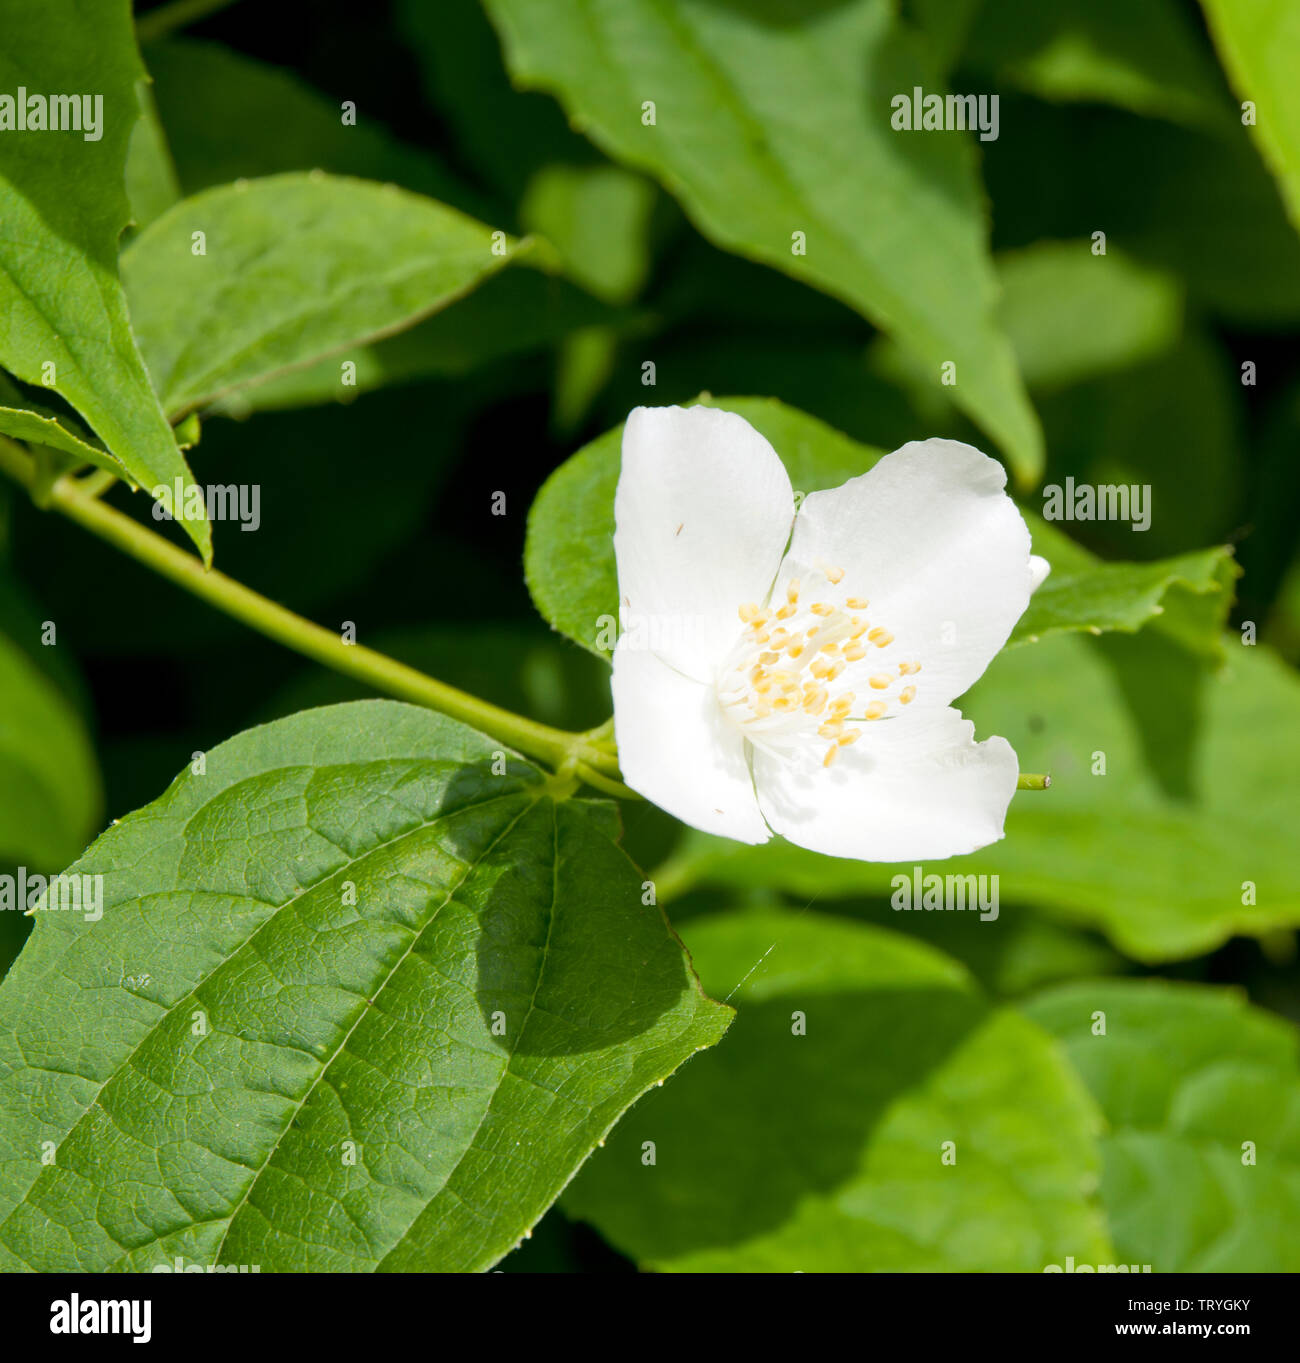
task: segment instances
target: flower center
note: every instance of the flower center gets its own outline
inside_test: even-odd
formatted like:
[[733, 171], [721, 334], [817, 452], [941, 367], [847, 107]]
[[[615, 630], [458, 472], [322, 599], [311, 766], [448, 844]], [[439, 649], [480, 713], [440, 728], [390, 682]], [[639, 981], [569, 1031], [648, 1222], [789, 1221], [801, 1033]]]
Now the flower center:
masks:
[[[757, 748], [776, 756], [788, 755], [791, 747], [817, 738], [828, 742], [822, 765], [829, 767], [840, 750], [859, 740], [865, 724], [886, 717], [891, 701], [906, 706], [915, 698], [916, 686], [904, 681], [921, 670], [921, 663], [891, 658], [892, 632], [867, 618], [868, 600], [840, 590], [845, 571], [818, 563], [816, 588], [802, 596], [800, 579], [789, 580], [780, 606], [743, 603], [738, 610], [743, 630], [721, 670], [715, 688], [724, 713]], [[866, 693], [861, 701], [849, 685], [850, 680]], [[851, 668], [851, 677], [839, 680]]]

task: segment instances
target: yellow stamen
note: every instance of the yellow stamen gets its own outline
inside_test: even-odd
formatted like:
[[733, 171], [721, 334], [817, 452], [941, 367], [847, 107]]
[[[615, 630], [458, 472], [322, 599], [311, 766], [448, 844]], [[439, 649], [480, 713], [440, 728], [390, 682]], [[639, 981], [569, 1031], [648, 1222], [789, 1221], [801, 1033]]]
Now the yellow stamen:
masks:
[[741, 621], [748, 624], [759, 614], [759, 608], [757, 604], [750, 602], [741, 605], [738, 610], [739, 617]]
[[869, 683], [872, 688], [878, 690], [885, 689], [890, 685], [892, 680], [888, 675], [882, 674], [877, 674], [870, 677]]
[[868, 705], [864, 712], [864, 717], [868, 720], [877, 720], [886, 712], [887, 704], [882, 701], [876, 701]]
[[900, 694], [899, 699], [902, 704], [909, 704], [913, 699], [916, 693], [916, 688], [913, 686], [907, 686]]

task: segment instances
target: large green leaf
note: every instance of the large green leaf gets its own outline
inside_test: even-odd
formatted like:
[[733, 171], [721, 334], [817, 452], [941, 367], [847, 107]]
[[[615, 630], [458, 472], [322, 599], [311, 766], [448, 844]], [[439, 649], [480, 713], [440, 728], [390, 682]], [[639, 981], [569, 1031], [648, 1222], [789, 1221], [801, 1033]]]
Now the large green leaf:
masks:
[[[1161, 614], [1177, 593], [1199, 598], [1194, 606], [1180, 608], [1169, 618], [1193, 648], [1208, 654], [1216, 650], [1234, 575], [1228, 551], [1219, 548], [1152, 564], [1104, 564], [1059, 532], [1031, 515], [1035, 550], [1052, 562], [1051, 591], [1032, 605], [1013, 636], [1013, 643], [1064, 630], [1131, 631]], [[527, 581], [538, 610], [556, 628], [593, 652], [618, 614], [617, 576], [613, 553], [613, 505], [620, 465], [621, 427], [605, 433], [569, 459], [543, 485], [530, 512], [525, 557]], [[784, 462], [796, 490], [804, 493], [836, 486], [870, 468], [883, 452], [853, 441], [806, 414], [769, 399], [708, 398], [709, 404], [739, 413], [768, 438]]]
[[[401, 330], [455, 301], [519, 253], [520, 244], [493, 235], [493, 230], [439, 203], [387, 185], [314, 173], [280, 175], [208, 190], [181, 202], [139, 235], [122, 255], [122, 270], [135, 330], [163, 405], [173, 416], [331, 354], [347, 359], [346, 348]], [[195, 233], [202, 233], [203, 254], [194, 254]]]
[[[1221, 673], [1211, 673], [1164, 632], [1150, 628], [1132, 637], [1093, 638], [1064, 636], [1004, 652], [958, 706], [982, 734], [1003, 734], [1016, 750], [1022, 770], [1050, 772], [1050, 791], [1016, 797], [1007, 816], [1005, 840], [974, 854], [925, 868], [947, 874], [998, 874], [1002, 915], [1032, 903], [1067, 921], [1099, 928], [1127, 954], [1151, 962], [1192, 956], [1214, 949], [1235, 933], [1260, 935], [1300, 924], [1300, 890], [1295, 878], [1295, 829], [1300, 816], [1294, 773], [1300, 762], [1300, 680], [1264, 648], [1235, 645]], [[657, 879], [666, 895], [700, 884], [777, 886], [795, 895], [890, 895], [892, 878], [913, 868], [823, 858], [778, 840], [754, 849], [693, 833]]]
[[[91, 448], [84, 456], [146, 490], [192, 480], [157, 399], [133, 337], [117, 269], [118, 240], [131, 215], [123, 182], [128, 144], [139, 118], [136, 83], [144, 76], [135, 46], [128, 0], [54, 0], [35, 6], [20, 0], [0, 0], [0, 28], [6, 39], [0, 54], [0, 91], [91, 92], [102, 101], [98, 139], [86, 140], [85, 131], [11, 130], [0, 133], [0, 363], [20, 379], [55, 389], [84, 417], [111, 453]], [[204, 519], [185, 518], [184, 527], [207, 559], [211, 557], [210, 527]]]
[[1300, 92], [1295, 77], [1295, 55], [1300, 45], [1300, 10], [1289, 0], [1201, 0], [1216, 45], [1238, 95], [1255, 105], [1255, 118], [1251, 126], [1265, 158], [1279, 182], [1292, 221], [1300, 231]]
[[0, 632], [0, 864], [15, 862], [48, 874], [78, 855], [93, 831], [100, 812], [100, 782], [93, 749], [80, 716], [60, 687], [12, 640]]
[[[1103, 1170], [1101, 1192], [1117, 1254], [1122, 1260], [1150, 1264], [1153, 1272], [1298, 1271], [1300, 1252], [1294, 1229], [1300, 1221], [1300, 1079], [1296, 1028], [1225, 991], [1159, 982], [1103, 982], [1067, 984], [1027, 1004], [1027, 1015], [1058, 1037], [1105, 1114], [1110, 1129], [1102, 1140]], [[1104, 1013], [1104, 1034], [1095, 1018]]]
[[410, 706], [371, 701], [307, 712], [239, 736], [206, 754], [206, 774], [185, 773], [159, 800], [113, 827], [71, 870], [103, 876], [103, 919], [89, 925], [76, 913], [38, 914], [34, 934], [0, 991], [0, 1262], [12, 1268], [144, 1269], [170, 1262], [261, 1265], [262, 1270], [485, 1269], [521, 1239], [628, 1104], [726, 1029], [729, 1011], [706, 999], [658, 910], [643, 904], [642, 877], [613, 842], [609, 805], [553, 801], [541, 773], [462, 725]]
[[[956, 364], [955, 398], [998, 442], [1022, 478], [1032, 481], [1042, 465], [1042, 436], [1017, 374], [1009, 344], [994, 320], [996, 285], [987, 252], [983, 211], [970, 138], [897, 131], [891, 127], [891, 101], [898, 93], [943, 88], [917, 37], [896, 21], [889, 0], [853, 0], [796, 11], [685, 0], [486, 0], [503, 35], [508, 63], [520, 81], [556, 92], [576, 124], [613, 157], [657, 176], [713, 242], [784, 271], [849, 303], [923, 359], [938, 387], [944, 362]], [[643, 101], [655, 102], [655, 123], [642, 123]]]
[[[1037, 1271], [1068, 1254], [1099, 1263], [1109, 1252], [1091, 1197], [1097, 1179], [1097, 1113], [1054, 1045], [1035, 1025], [988, 1002], [957, 963], [899, 935], [809, 913], [724, 915], [690, 923], [686, 936], [707, 988], [721, 995], [733, 990], [738, 1016], [724, 1044], [633, 1110], [565, 1196], [565, 1211], [594, 1223], [615, 1246], [649, 1268], [691, 1271]], [[955, 1146], [955, 1162], [943, 1159], [948, 1142]]]

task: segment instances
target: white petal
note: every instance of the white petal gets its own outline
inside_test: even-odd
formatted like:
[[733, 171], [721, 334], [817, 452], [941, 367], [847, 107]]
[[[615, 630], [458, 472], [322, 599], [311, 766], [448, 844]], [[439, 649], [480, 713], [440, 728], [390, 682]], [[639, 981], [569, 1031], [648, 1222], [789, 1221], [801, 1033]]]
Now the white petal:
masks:
[[[826, 582], [813, 571], [818, 560], [845, 571], [839, 590], [849, 597], [869, 599], [864, 617], [894, 636], [894, 643], [881, 650], [871, 649], [857, 672], [897, 672], [896, 663], [920, 661], [923, 673], [915, 679], [917, 707], [943, 707], [970, 687], [1001, 648], [1028, 603], [1030, 592], [1030, 535], [1019, 512], [1005, 492], [1006, 473], [998, 463], [967, 444], [935, 439], [908, 444], [881, 459], [870, 471], [833, 490], [809, 494], [801, 504], [782, 578], [803, 577], [805, 588]], [[856, 690], [866, 678], [849, 675], [843, 680]]]
[[616, 529], [614, 539], [624, 628], [640, 629], [642, 641], [687, 675], [709, 681], [742, 628], [736, 611], [744, 602], [762, 602], [776, 577], [795, 511], [789, 477], [771, 445], [740, 416], [713, 408], [636, 408], [628, 417], [623, 436], [622, 467], [615, 500]]
[[1036, 591], [1046, 579], [1051, 570], [1051, 566], [1047, 559], [1040, 556], [1031, 554], [1029, 562], [1030, 568], [1030, 588], [1031, 594]]
[[830, 769], [822, 766], [826, 745], [808, 749], [796, 761], [780, 761], [755, 752], [753, 769], [761, 807], [773, 830], [801, 846], [830, 855], [872, 861], [942, 858], [969, 852], [1001, 839], [1006, 811], [1017, 784], [1017, 756], [1004, 738], [996, 737], [975, 744], [973, 725], [953, 709], [910, 712], [903, 718], [873, 722], [854, 745], [840, 750]]
[[714, 689], [685, 678], [653, 653], [628, 648], [621, 642], [615, 649], [612, 681], [616, 738], [622, 775], [628, 785], [675, 817], [701, 830], [749, 843], [765, 842], [771, 836], [759, 810], [741, 734], [722, 714]]

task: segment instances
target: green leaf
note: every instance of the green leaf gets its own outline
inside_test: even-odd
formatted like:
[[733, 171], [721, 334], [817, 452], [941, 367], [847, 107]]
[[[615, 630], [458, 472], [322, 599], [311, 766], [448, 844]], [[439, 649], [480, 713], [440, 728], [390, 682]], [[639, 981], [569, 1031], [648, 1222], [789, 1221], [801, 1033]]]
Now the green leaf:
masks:
[[[686, 933], [705, 986], [720, 996], [733, 990], [738, 1016], [724, 1043], [634, 1109], [564, 1197], [565, 1212], [593, 1223], [615, 1246], [649, 1269], [690, 1271], [1036, 1271], [1068, 1253], [1084, 1259], [1109, 1253], [1100, 1218], [1090, 1200], [1098, 1172], [1096, 1111], [1050, 1039], [1016, 1013], [993, 1007], [955, 962], [897, 934], [808, 914], [749, 913], [692, 921]], [[644, 1163], [645, 1142], [654, 1142], [654, 1165]], [[944, 1159], [946, 1142], [955, 1143], [955, 1163]]]
[[596, 296], [612, 304], [629, 303], [640, 291], [650, 271], [650, 224], [656, 196], [655, 185], [641, 176], [610, 165], [590, 167], [554, 165], [541, 168], [531, 180], [519, 211], [525, 228], [545, 238], [557, 248], [569, 277]]
[[[260, 1265], [262, 1270], [483, 1270], [520, 1240], [631, 1101], [725, 1031], [730, 1012], [705, 998], [658, 910], [643, 906], [642, 877], [613, 843], [610, 805], [553, 801], [538, 770], [501, 754], [490, 739], [417, 707], [374, 701], [311, 711], [241, 735], [206, 754], [206, 774], [185, 773], [161, 798], [105, 833], [72, 871], [103, 876], [103, 917], [92, 925], [75, 913], [39, 913], [31, 939], [0, 991], [0, 1260], [12, 1268], [146, 1269], [169, 1262]], [[41, 1160], [45, 1141], [58, 1146], [53, 1164]]]
[[[1135, 630], [1173, 606], [1168, 627], [1196, 651], [1215, 657], [1236, 571], [1229, 550], [1219, 548], [1149, 564], [1105, 564], [1029, 513], [1035, 549], [1053, 565], [1041, 605], [1036, 597], [1012, 638], [1013, 643], [1063, 630]], [[559, 467], [544, 484], [530, 510], [524, 567], [533, 601], [549, 624], [594, 653], [618, 614], [617, 576], [613, 553], [613, 504], [620, 466], [621, 427], [605, 433]], [[797, 492], [831, 489], [872, 467], [883, 451], [857, 443], [806, 414], [769, 399], [709, 398], [707, 403], [739, 413], [769, 439], [784, 462]], [[1199, 598], [1191, 608], [1173, 600], [1179, 591]]]
[[92, 443], [77, 431], [69, 419], [48, 409], [36, 410], [22, 408], [0, 407], [0, 433], [33, 444], [74, 456], [80, 462], [90, 462], [102, 465], [106, 457], [103, 448]]
[[0, 632], [0, 863], [20, 864], [47, 873], [65, 865], [83, 849], [100, 814], [100, 780], [92, 746], [82, 720], [62, 689], [12, 640]]
[[1294, 78], [1294, 55], [1300, 42], [1300, 12], [1286, 0], [1201, 0], [1216, 47], [1234, 87], [1242, 100], [1255, 104], [1255, 119], [1251, 126], [1262, 153], [1278, 181], [1293, 224], [1300, 230], [1300, 94]]
[[495, 253], [493, 230], [440, 204], [389, 186], [314, 173], [283, 175], [211, 189], [182, 202], [141, 233], [122, 255], [122, 269], [136, 333], [163, 404], [174, 417], [230, 393], [332, 354], [347, 358], [347, 348], [405, 328], [455, 301], [519, 253], [520, 245], [501, 237], [501, 253]]
[[[1102, 1141], [1103, 1169], [1101, 1192], [1118, 1256], [1150, 1266], [1153, 1272], [1294, 1272], [1300, 1269], [1300, 1248], [1293, 1229], [1300, 1220], [1300, 1080], [1296, 1028], [1228, 991], [1158, 982], [1102, 982], [1065, 985], [1027, 1004], [1028, 1015], [1058, 1038], [1104, 1112], [1109, 1128]], [[1104, 1014], [1104, 1034], [1097, 1035], [1096, 1014]]]
[[1094, 255], [1089, 240], [1064, 242], [1045, 241], [997, 257], [997, 268], [1003, 288], [1000, 316], [1027, 384], [1032, 388], [1056, 388], [1121, 369], [1171, 349], [1183, 326], [1182, 288], [1170, 274], [1144, 266], [1112, 248], [1104, 255]]
[[1094, 101], [1112, 103], [1142, 115], [1214, 128], [1231, 115], [1215, 65], [1194, 25], [1176, 0], [1146, 0], [1137, 8], [1124, 0], [1057, 0], [1048, 7], [1031, 0], [1000, 0], [984, 7], [963, 53], [963, 65], [994, 79], [999, 88], [1015, 87], [1053, 101]]
[[126, 189], [131, 206], [133, 226], [141, 229], [175, 204], [182, 196], [165, 134], [161, 125], [151, 85], [143, 80], [136, 85], [141, 114], [130, 139], [125, 172]]
[[[1002, 909], [1031, 904], [1066, 922], [1098, 928], [1127, 955], [1153, 963], [1210, 952], [1235, 934], [1265, 935], [1276, 929], [1300, 926], [1300, 892], [1295, 875], [1294, 831], [1300, 816], [1294, 773], [1300, 762], [1300, 680], [1264, 648], [1236, 646], [1221, 673], [1212, 673], [1165, 633], [1149, 628], [1136, 635], [1096, 639], [1067, 635], [1003, 652], [958, 706], [982, 734], [1001, 734], [1011, 742], [1023, 770], [1050, 772], [1051, 790], [1013, 799], [1002, 843], [935, 865], [944, 874], [998, 874]], [[770, 886], [801, 896], [890, 895], [892, 877], [913, 869], [824, 858], [777, 840], [756, 849], [692, 833], [655, 880], [678, 893], [697, 885]]]
[[1232, 586], [1238, 571], [1231, 549], [1223, 546], [1149, 563], [1104, 563], [1088, 558], [1074, 569], [1060, 569], [1052, 547], [1065, 542], [1067, 561], [1075, 561], [1081, 550], [1057, 531], [1049, 536], [1048, 528], [1036, 517], [1027, 517], [1034, 535], [1034, 549], [1053, 563], [1053, 571], [1034, 594], [1026, 611], [1013, 630], [1007, 646], [1039, 640], [1057, 632], [1086, 630], [1094, 634], [1110, 631], [1133, 633], [1154, 621], [1203, 655], [1216, 660], [1222, 657], [1221, 634], [1232, 599]]
[[[851, 0], [796, 17], [697, 0], [602, 0], [578, 7], [561, 0], [488, 0], [487, 8], [502, 32], [509, 66], [519, 81], [557, 93], [573, 121], [613, 158], [658, 177], [710, 241], [794, 276], [846, 302], [922, 358], [938, 387], [944, 362], [956, 364], [955, 400], [997, 440], [1021, 478], [1032, 482], [1043, 462], [1041, 433], [994, 315], [997, 288], [987, 253], [981, 198], [970, 139], [894, 131], [890, 102], [899, 91], [942, 88], [915, 35], [895, 21], [888, 0]], [[643, 124], [643, 101], [655, 101], [655, 124]]]
[[[80, 0], [52, 0], [36, 7], [19, 0], [0, 0], [0, 25], [7, 39], [0, 57], [0, 91], [91, 92], [103, 101], [97, 139], [86, 141], [86, 130], [0, 132], [0, 364], [24, 381], [53, 388], [82, 415], [112, 454], [93, 450], [93, 462], [146, 489], [193, 481], [155, 396], [131, 330], [117, 268], [118, 240], [131, 215], [123, 182], [128, 143], [140, 115], [135, 84], [144, 76], [135, 46], [128, 0], [105, 0], [92, 8]], [[185, 518], [185, 528], [208, 562], [211, 558], [210, 528], [205, 520]]]

